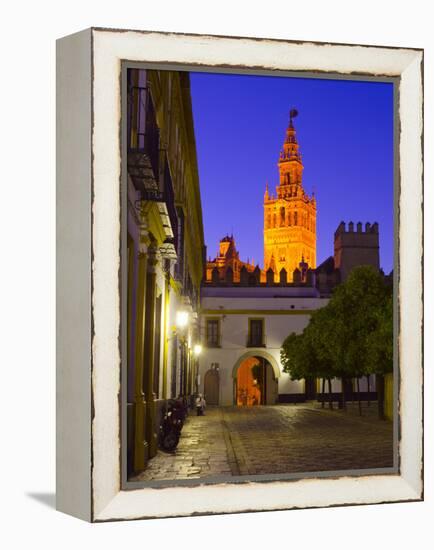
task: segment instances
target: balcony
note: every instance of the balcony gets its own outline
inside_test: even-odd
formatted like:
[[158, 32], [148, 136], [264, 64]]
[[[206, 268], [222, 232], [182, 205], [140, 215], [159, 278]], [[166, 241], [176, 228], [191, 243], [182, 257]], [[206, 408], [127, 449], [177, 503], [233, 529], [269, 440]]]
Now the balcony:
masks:
[[219, 321], [211, 321], [211, 323], [218, 323], [212, 327], [208, 324], [206, 326], [206, 334], [204, 343], [206, 348], [222, 348], [221, 342], [221, 338], [220, 325]]
[[197, 290], [194, 286], [192, 282], [191, 277], [187, 271], [184, 281], [183, 289], [182, 290], [182, 294], [186, 303], [192, 307], [193, 311], [198, 311], [199, 307], [199, 295]]
[[261, 347], [265, 348], [266, 346], [266, 344], [263, 338], [253, 338], [249, 337], [247, 338], [246, 347], [254, 347], [256, 348]]
[[160, 184], [160, 134], [151, 95], [148, 88], [133, 86], [128, 91], [127, 149], [127, 169], [136, 189], [140, 192], [143, 200], [164, 201], [163, 190]]
[[205, 343], [205, 347], [208, 348], [220, 348], [222, 347], [220, 341], [220, 339], [216, 340], [217, 341], [213, 340], [207, 341]]

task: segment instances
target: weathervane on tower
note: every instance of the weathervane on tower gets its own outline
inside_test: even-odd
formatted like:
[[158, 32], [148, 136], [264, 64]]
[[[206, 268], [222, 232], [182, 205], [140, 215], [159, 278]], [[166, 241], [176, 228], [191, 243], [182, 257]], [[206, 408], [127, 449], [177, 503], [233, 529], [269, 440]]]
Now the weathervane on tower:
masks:
[[298, 114], [298, 110], [294, 108], [293, 107], [290, 111], [290, 124], [292, 124], [293, 117], [294, 119]]

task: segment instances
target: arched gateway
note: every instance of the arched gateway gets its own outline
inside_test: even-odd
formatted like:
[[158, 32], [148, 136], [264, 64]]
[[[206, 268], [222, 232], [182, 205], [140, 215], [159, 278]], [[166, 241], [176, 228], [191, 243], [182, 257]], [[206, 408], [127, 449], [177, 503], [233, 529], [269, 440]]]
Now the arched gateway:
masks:
[[278, 384], [277, 380], [280, 375], [280, 370], [274, 358], [269, 354], [265, 352], [252, 350], [242, 355], [234, 365], [232, 373], [234, 388], [234, 404], [241, 406], [270, 405], [277, 403], [278, 393]]

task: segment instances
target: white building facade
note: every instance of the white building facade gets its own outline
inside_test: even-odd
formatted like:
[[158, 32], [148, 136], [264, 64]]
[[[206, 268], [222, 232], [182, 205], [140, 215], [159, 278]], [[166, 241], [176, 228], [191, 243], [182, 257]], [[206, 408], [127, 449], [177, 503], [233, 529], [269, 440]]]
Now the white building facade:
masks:
[[[281, 402], [300, 402], [313, 397], [319, 382], [313, 380], [315, 387], [310, 389], [305, 381], [291, 380], [290, 376], [284, 372], [280, 360], [280, 352], [283, 341], [291, 332], [300, 333], [308, 325], [311, 313], [315, 310], [327, 304], [329, 298], [322, 298], [314, 286], [289, 286], [265, 285], [252, 287], [236, 285], [230, 286], [207, 286], [202, 287], [200, 328], [202, 333], [203, 351], [200, 357], [199, 367], [198, 390], [205, 394], [208, 404], [216, 404], [224, 406], [265, 404], [269, 405]], [[245, 364], [248, 371], [254, 366], [263, 382], [256, 379], [254, 373], [252, 380], [244, 380], [248, 374], [241, 372]], [[245, 394], [245, 387], [251, 387], [250, 396]], [[338, 391], [337, 382], [335, 382], [333, 390]], [[258, 386], [258, 392], [254, 391], [254, 386]]]

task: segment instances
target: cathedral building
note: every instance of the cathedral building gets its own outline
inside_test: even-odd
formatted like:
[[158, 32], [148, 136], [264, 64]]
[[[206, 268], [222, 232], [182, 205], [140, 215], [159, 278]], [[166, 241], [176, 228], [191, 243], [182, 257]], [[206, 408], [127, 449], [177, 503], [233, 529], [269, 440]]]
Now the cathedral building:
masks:
[[207, 259], [205, 282], [218, 282], [227, 279], [227, 271], [230, 271], [229, 279], [234, 282], [240, 282], [242, 268], [249, 274], [256, 270], [261, 283], [270, 282], [266, 272], [271, 272], [275, 283], [279, 283], [282, 279], [281, 273], [284, 269], [284, 280], [289, 283], [293, 282], [299, 270], [302, 282], [306, 277], [308, 270], [314, 270], [316, 266], [316, 200], [314, 196], [308, 196], [303, 187], [302, 179], [303, 165], [293, 121], [298, 112], [293, 109], [290, 113], [290, 119], [278, 164], [279, 172], [279, 184], [276, 188], [276, 196], [270, 194], [267, 183], [264, 199], [264, 265], [262, 270], [251, 261], [244, 262], [240, 260], [233, 235], [223, 237], [220, 242], [218, 255], [213, 259]]
[[288, 282], [292, 281], [294, 270], [298, 269], [301, 263], [307, 268], [316, 268], [316, 201], [314, 196], [308, 196], [303, 187], [303, 164], [293, 120], [298, 113], [294, 108], [290, 113], [290, 119], [278, 164], [279, 172], [279, 184], [276, 188], [276, 196], [270, 194], [267, 183], [264, 199], [264, 270], [273, 269], [275, 281], [279, 281], [279, 274], [283, 267], [288, 275]]
[[249, 272], [253, 272], [255, 268], [253, 262], [244, 262], [240, 260], [233, 235], [227, 235], [220, 240], [218, 255], [213, 259], [208, 259], [206, 266], [206, 282], [209, 282], [219, 280], [224, 280], [227, 276], [227, 271], [230, 270], [232, 274], [232, 278], [233, 282], [240, 282], [240, 272], [243, 267]]

